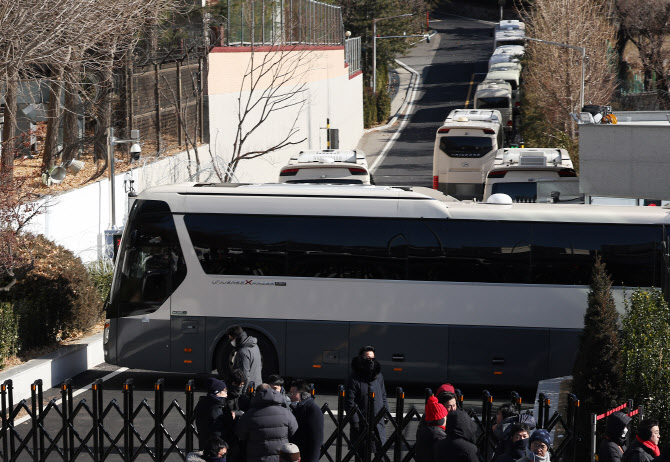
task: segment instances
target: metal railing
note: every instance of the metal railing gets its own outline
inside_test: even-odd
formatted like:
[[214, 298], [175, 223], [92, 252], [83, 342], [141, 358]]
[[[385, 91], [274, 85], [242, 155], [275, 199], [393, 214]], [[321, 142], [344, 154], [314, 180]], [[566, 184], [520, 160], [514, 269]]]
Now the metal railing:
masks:
[[[194, 380], [190, 380], [185, 386], [183, 408], [176, 399], [166, 402], [164, 380], [160, 379], [154, 384], [153, 408], [146, 397], [137, 404], [132, 378], [126, 380], [122, 387], [121, 403], [114, 399], [104, 402], [103, 383], [99, 378], [91, 385], [92, 397], [90, 405], [85, 398], [75, 403], [71, 382], [66, 380], [61, 387], [60, 402], [53, 398], [45, 405], [41, 379], [31, 385], [31, 398], [14, 405], [12, 380], [7, 380], [0, 387], [2, 415], [2, 428], [0, 432], [0, 458], [4, 461], [24, 460], [43, 461], [51, 460], [74, 461], [80, 458], [101, 462], [114, 459], [129, 462], [139, 459], [160, 462], [177, 457], [186, 461], [187, 454], [193, 450], [198, 433], [194, 424], [195, 390]], [[346, 412], [344, 387], [339, 384], [336, 409], [331, 409], [327, 402], [321, 408], [326, 422], [334, 424], [335, 430], [324, 438], [320, 458], [329, 462], [348, 462], [352, 460], [366, 462], [408, 462], [414, 459], [415, 444], [406, 436], [410, 425], [418, 422], [422, 416], [416, 406], [407, 407], [404, 390], [397, 387], [395, 395], [395, 413], [386, 408], [375, 414], [374, 410], [375, 394], [369, 393], [365, 410], [354, 407]], [[536, 426], [551, 431], [561, 425], [564, 433], [560, 445], [550, 448], [553, 462], [566, 462], [575, 460], [575, 422], [578, 403], [574, 395], [568, 395], [566, 418], [557, 413], [549, 417], [549, 400], [540, 394], [540, 410]], [[468, 411], [478, 429], [477, 446], [484, 459], [488, 461], [497, 443], [492, 427], [495, 418], [492, 395], [487, 391], [483, 391], [481, 412]], [[386, 421], [386, 428], [391, 430], [383, 446], [375, 429], [381, 421]], [[355, 441], [351, 437], [351, 427], [354, 416], [358, 416], [358, 427]], [[509, 402], [520, 410], [520, 395], [513, 392]], [[464, 398], [457, 389], [457, 404], [462, 407]], [[426, 389], [425, 398], [432, 396], [432, 390]], [[382, 448], [374, 453], [375, 446]]]
[[361, 70], [361, 37], [356, 37], [345, 40], [345, 62], [348, 66], [349, 77], [350, 76], [357, 72]]
[[298, 44], [315, 45], [341, 45], [344, 37], [341, 7], [328, 4], [313, 0], [247, 0], [243, 1], [227, 0], [223, 38], [223, 45], [230, 46], [294, 45]]

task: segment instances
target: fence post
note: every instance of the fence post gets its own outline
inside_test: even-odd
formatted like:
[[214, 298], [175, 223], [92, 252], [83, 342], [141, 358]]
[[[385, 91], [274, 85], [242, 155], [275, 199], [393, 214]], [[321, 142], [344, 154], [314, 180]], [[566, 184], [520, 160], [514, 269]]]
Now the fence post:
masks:
[[490, 439], [491, 435], [491, 418], [492, 402], [493, 398], [488, 390], [484, 390], [482, 397], [482, 418], [484, 429], [484, 460], [489, 460]]
[[544, 412], [545, 414], [544, 405], [545, 397], [544, 393], [540, 393], [538, 396], [538, 418], [536, 424], [538, 429], [540, 429], [544, 428], [543, 423], [544, 425]]
[[8, 452], [8, 441], [9, 435], [7, 413], [8, 413], [7, 406], [7, 380], [0, 387], [0, 393], [2, 400], [1, 407], [2, 405], [2, 434], [3, 462], [9, 461], [10, 455]]
[[[639, 405], [638, 408], [638, 422], [639, 422], [645, 419], [644, 412], [644, 405]], [[11, 389], [10, 391], [10, 398], [11, 396]], [[10, 405], [11, 403], [11, 398], [10, 400]]]
[[395, 431], [396, 435], [394, 447], [394, 462], [401, 462], [402, 458], [402, 425], [404, 418], [404, 406], [405, 394], [402, 388], [398, 387], [396, 390], [396, 418], [395, 416], [396, 426]]
[[123, 385], [123, 400], [124, 438], [124, 444], [125, 460], [130, 461], [133, 454], [133, 446], [134, 436], [132, 432], [133, 412], [133, 378], [128, 378]]
[[510, 402], [517, 412], [517, 414], [521, 414], [521, 406], [522, 400], [520, 396], [517, 391], [512, 391], [511, 394], [510, 398]]
[[[43, 413], [44, 407], [43, 384], [42, 379], [37, 379], [35, 382], [37, 386], [38, 408], [38, 423], [43, 425], [43, 420], [44, 418]], [[41, 425], [39, 428], [39, 442], [40, 458], [43, 456], [45, 448], [44, 447], [44, 432]]]
[[595, 413], [591, 413], [590, 418], [590, 461], [595, 462], [596, 450], [596, 435], [597, 417]]
[[375, 392], [368, 390], [368, 397], [366, 409], [367, 431], [366, 439], [365, 444], [365, 453], [364, 462], [370, 462], [371, 458], [371, 454], [373, 446], [374, 430], [373, 423], [375, 415], [374, 410]]
[[37, 382], [35, 381], [31, 386], [31, 419], [33, 438], [32, 442], [33, 450], [33, 456], [34, 460], [38, 461], [40, 457], [38, 447], [38, 434], [39, 428], [37, 420]]
[[544, 420], [543, 427], [541, 428], [547, 429], [550, 416], [549, 414], [551, 401], [549, 398], [545, 398], [544, 405], [545, 406], [544, 411]]
[[68, 383], [66, 380], [61, 386], [61, 395], [62, 403], [61, 401], [62, 419], [62, 431], [63, 453], [66, 460], [71, 460], [68, 458], [69, 450], [69, 434], [70, 432], [68, 426], [68, 408], [67, 404], [68, 398]]
[[194, 380], [192, 379], [188, 381], [185, 392], [186, 394], [186, 426], [185, 430], [186, 442], [186, 452], [188, 453], [193, 451], [193, 429], [192, 425], [193, 421], [194, 397]]
[[457, 405], [459, 410], [463, 410], [464, 395], [462, 393], [460, 389], [455, 389], [455, 393], [457, 400]]
[[92, 390], [93, 412], [92, 418], [93, 420], [93, 458], [94, 462], [98, 462], [100, 459], [99, 433], [100, 417], [100, 405], [99, 398], [98, 389], [101, 385], [102, 381], [98, 379], [93, 382], [91, 390]]
[[431, 389], [432, 388], [426, 388], [425, 391], [424, 401], [425, 405], [427, 403], [429, 398], [434, 395]]
[[343, 438], [342, 434], [343, 430], [344, 408], [344, 403], [345, 393], [344, 386], [340, 384], [338, 387], [338, 399], [337, 422], [337, 427], [336, 450], [336, 462], [341, 462], [342, 458], [342, 446]]
[[163, 460], [163, 435], [162, 428], [163, 406], [163, 391], [164, 379], [161, 378], [157, 380], [155, 387], [155, 411], [154, 418], [155, 416], [154, 429], [154, 436], [156, 456], [156, 461], [159, 462]]
[[578, 411], [579, 413], [580, 402], [576, 395], [572, 395], [574, 398], [574, 410], [572, 416], [572, 421], [571, 426], [572, 434], [574, 435], [572, 443], [572, 453], [573, 451], [572, 462], [576, 461], [577, 457], [577, 448], [579, 440], [579, 437], [577, 433]]
[[[65, 382], [67, 393], [68, 401], [67, 399], [68, 415], [68, 425], [74, 430], [74, 422], [72, 421], [73, 417], [73, 401], [72, 380], [68, 378]], [[70, 430], [72, 431], [68, 431], [69, 444], [70, 456], [70, 460], [74, 460], [74, 431]], [[94, 435], [95, 438], [95, 432]]]
[[15, 445], [13, 433], [14, 427], [14, 420], [11, 416], [14, 410], [13, 393], [13, 382], [10, 378], [4, 382], [7, 386], [8, 406], [8, 412], [10, 416], [8, 420], [8, 433], [9, 443], [10, 459], [14, 456], [15, 452]]

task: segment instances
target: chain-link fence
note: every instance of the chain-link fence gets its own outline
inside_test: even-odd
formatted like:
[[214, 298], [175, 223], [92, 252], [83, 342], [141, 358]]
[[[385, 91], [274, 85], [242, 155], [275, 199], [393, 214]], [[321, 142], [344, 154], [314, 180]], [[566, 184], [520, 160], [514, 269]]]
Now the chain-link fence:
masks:
[[340, 7], [312, 0], [273, 0], [245, 1], [227, 0], [225, 18], [225, 28], [222, 41], [224, 46], [248, 45], [291, 45], [296, 44], [319, 45], [341, 45], [343, 41], [343, 25]]

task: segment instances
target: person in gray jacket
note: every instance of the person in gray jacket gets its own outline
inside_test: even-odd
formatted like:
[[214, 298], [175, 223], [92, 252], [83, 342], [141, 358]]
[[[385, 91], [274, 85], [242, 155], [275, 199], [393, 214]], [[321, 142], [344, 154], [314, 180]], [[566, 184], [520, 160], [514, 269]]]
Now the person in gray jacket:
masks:
[[239, 325], [234, 325], [227, 330], [227, 334], [233, 347], [237, 350], [232, 368], [241, 370], [245, 375], [246, 379], [245, 392], [251, 381], [258, 387], [262, 382], [262, 364], [260, 351], [258, 347], [256, 338], [248, 335]]
[[294, 435], [298, 428], [297, 422], [290, 410], [283, 406], [284, 400], [282, 394], [275, 391], [267, 384], [261, 384], [251, 401], [251, 407], [238, 421], [235, 431], [237, 436], [246, 446], [246, 462], [279, 462], [279, 450], [284, 444], [289, 442], [289, 437]]

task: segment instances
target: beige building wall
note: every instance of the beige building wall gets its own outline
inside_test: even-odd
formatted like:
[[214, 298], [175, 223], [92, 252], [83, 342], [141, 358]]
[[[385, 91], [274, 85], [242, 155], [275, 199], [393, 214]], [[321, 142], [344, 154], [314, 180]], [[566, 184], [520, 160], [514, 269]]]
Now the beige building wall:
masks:
[[[210, 136], [210, 144], [215, 163], [221, 167], [230, 162], [238, 133], [240, 114], [248, 113], [239, 135], [249, 135], [243, 145], [243, 152], [261, 152], [287, 139], [293, 144], [253, 159], [241, 161], [236, 171], [236, 180], [242, 182], [276, 182], [279, 170], [293, 154], [301, 150], [326, 148], [326, 124], [330, 119], [330, 127], [339, 129], [340, 148], [354, 148], [363, 132], [362, 75], [351, 78], [344, 64], [344, 47], [293, 47], [289, 50], [259, 48], [252, 54], [248, 48], [226, 47], [215, 48], [209, 56], [208, 91]], [[274, 110], [263, 110], [274, 104]]]

